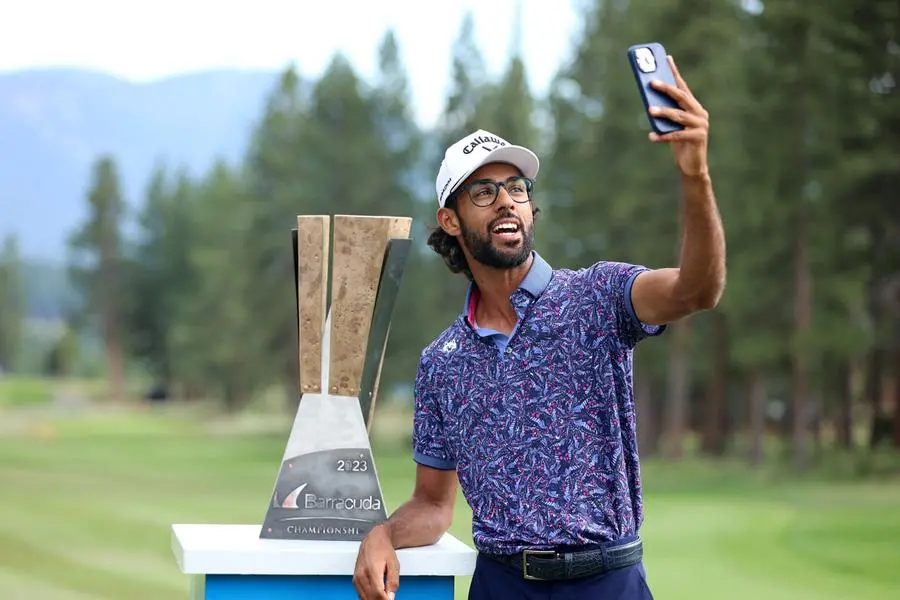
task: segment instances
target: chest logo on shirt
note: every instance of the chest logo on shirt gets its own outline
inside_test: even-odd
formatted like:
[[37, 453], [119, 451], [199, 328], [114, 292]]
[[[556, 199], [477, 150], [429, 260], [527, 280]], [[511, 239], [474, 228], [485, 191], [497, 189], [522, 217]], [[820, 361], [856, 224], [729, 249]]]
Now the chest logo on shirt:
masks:
[[448, 353], [457, 350], [457, 342], [454, 340], [449, 340], [443, 344], [442, 349], [443, 352]]

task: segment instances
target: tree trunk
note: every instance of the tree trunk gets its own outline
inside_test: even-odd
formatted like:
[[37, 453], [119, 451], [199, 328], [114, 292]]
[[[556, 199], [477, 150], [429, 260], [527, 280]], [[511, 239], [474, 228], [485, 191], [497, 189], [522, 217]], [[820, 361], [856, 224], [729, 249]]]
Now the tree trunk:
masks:
[[884, 359], [882, 350], [876, 347], [870, 350], [868, 358], [866, 381], [866, 394], [871, 407], [870, 440], [870, 447], [875, 448], [885, 436], [884, 417], [882, 406], [884, 371]]
[[809, 399], [811, 400], [807, 410], [809, 433], [811, 437], [811, 454], [816, 460], [821, 457], [822, 449], [822, 426], [823, 412], [824, 408], [821, 396]]
[[222, 390], [225, 409], [228, 414], [235, 414], [246, 408], [250, 400], [250, 395], [243, 372], [235, 369], [224, 378]]
[[723, 423], [727, 404], [727, 396], [728, 356], [727, 317], [719, 311], [713, 311], [712, 316], [712, 341], [710, 348], [712, 353], [711, 358], [712, 372], [708, 383], [706, 409], [704, 416], [704, 433], [702, 443], [702, 452], [715, 456], [721, 456], [724, 451]]
[[894, 448], [900, 449], [900, 345], [894, 348], [893, 356], [894, 369], [893, 384], [893, 416], [892, 439]]
[[223, 386], [223, 401], [226, 414], [233, 414], [237, 412], [240, 405], [239, 392], [236, 386], [230, 381], [226, 381]]
[[107, 372], [110, 400], [114, 402], [120, 402], [125, 400], [124, 369], [123, 349], [121, 339], [119, 290], [118, 285], [118, 272], [112, 259], [107, 258], [102, 261], [102, 314], [104, 329], [104, 338], [107, 362]]
[[125, 400], [124, 372], [122, 350], [117, 334], [110, 334], [107, 338], [106, 345], [106, 349], [108, 368], [108, 377], [110, 400], [114, 402], [121, 402]]
[[805, 340], [811, 329], [811, 278], [809, 258], [808, 225], [805, 208], [802, 201], [798, 207], [796, 223], [794, 253], [795, 281], [794, 316], [795, 343], [792, 352], [792, 442], [794, 467], [799, 470], [804, 470], [808, 466], [810, 455], [808, 438], [809, 422], [809, 361], [806, 355]]
[[836, 428], [836, 439], [838, 447], [844, 450], [853, 450], [853, 429], [852, 412], [853, 406], [852, 383], [852, 369], [851, 364], [845, 361], [840, 361], [836, 375], [837, 403]]
[[764, 459], [764, 451], [766, 411], [766, 392], [765, 377], [761, 368], [753, 368], [748, 375], [748, 392], [750, 425], [749, 448], [749, 459], [752, 465], [760, 465]]
[[689, 388], [688, 381], [688, 349], [690, 337], [690, 321], [687, 317], [673, 324], [672, 338], [669, 347], [668, 379], [666, 399], [665, 440], [665, 453], [667, 458], [677, 460], [683, 458], [684, 448], [684, 433], [688, 403], [687, 398]]

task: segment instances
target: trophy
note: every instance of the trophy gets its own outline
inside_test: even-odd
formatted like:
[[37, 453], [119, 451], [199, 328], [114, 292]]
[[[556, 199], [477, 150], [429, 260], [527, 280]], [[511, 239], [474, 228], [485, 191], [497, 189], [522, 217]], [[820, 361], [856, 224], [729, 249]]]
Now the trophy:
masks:
[[[190, 576], [190, 598], [197, 600], [232, 600], [236, 598], [314, 597], [323, 600], [356, 597], [353, 579], [359, 543], [372, 528], [387, 517], [369, 438], [392, 312], [410, 247], [410, 218], [335, 215], [298, 217], [296, 230], [292, 230], [299, 343], [300, 400], [263, 524], [197, 523], [172, 525], [172, 547], [181, 572]], [[447, 532], [435, 544], [396, 551], [401, 565], [401, 593], [406, 599], [452, 600], [456, 594], [456, 578], [473, 575], [477, 552]]]
[[298, 216], [296, 229], [292, 231], [299, 348], [300, 400], [259, 538], [273, 539], [359, 541], [376, 525], [386, 519], [387, 514], [369, 438], [391, 320], [411, 242], [409, 238], [411, 219], [406, 217], [327, 215]]

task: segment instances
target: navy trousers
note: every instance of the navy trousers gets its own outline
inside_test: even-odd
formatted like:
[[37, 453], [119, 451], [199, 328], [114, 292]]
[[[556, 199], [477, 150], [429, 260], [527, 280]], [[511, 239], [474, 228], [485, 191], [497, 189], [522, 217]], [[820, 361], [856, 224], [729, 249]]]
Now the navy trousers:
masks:
[[642, 562], [595, 576], [572, 580], [552, 581], [525, 580], [521, 571], [479, 554], [470, 587], [468, 600], [654, 600], [646, 579], [646, 574]]

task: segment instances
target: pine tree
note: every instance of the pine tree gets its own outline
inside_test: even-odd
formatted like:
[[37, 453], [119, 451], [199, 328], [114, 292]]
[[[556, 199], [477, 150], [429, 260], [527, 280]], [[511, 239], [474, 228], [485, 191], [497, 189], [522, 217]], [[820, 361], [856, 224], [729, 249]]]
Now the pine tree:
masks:
[[[187, 268], [193, 275], [172, 304], [173, 322], [167, 344], [170, 349], [171, 369], [175, 379], [195, 393], [204, 393], [220, 398], [228, 411], [236, 411], [244, 407], [256, 393], [272, 382], [271, 358], [266, 352], [264, 327], [269, 326], [265, 313], [258, 312], [247, 301], [256, 283], [256, 274], [245, 247], [252, 234], [254, 204], [248, 196], [241, 175], [219, 160], [193, 193], [191, 220], [192, 242], [188, 248]], [[290, 297], [290, 285], [285, 285], [282, 294]], [[281, 235], [288, 240], [286, 252], [290, 258], [289, 235]]]
[[126, 319], [130, 354], [145, 365], [158, 385], [169, 386], [172, 382], [172, 360], [169, 336], [176, 315], [175, 310], [191, 278], [197, 276], [188, 265], [192, 242], [191, 217], [193, 197], [191, 183], [185, 172], [177, 173], [171, 182], [163, 165], [159, 165], [152, 174], [143, 207], [138, 217], [139, 232], [137, 244], [129, 258], [127, 273], [128, 277]]
[[71, 259], [70, 272], [73, 282], [80, 292], [82, 301], [82, 311], [96, 320], [105, 345], [110, 395], [112, 399], [123, 400], [125, 395], [123, 338], [121, 325], [123, 292], [122, 281], [122, 269], [123, 255], [121, 237], [121, 230], [125, 212], [125, 203], [122, 196], [118, 169], [113, 157], [101, 156], [94, 163], [91, 183], [88, 195], [88, 214], [86, 223], [70, 237]]
[[23, 340], [23, 334], [26, 312], [23, 283], [21, 273], [21, 258], [19, 253], [17, 236], [10, 234], [3, 239], [3, 243], [0, 247], [0, 373], [17, 370], [19, 366], [19, 358]]

